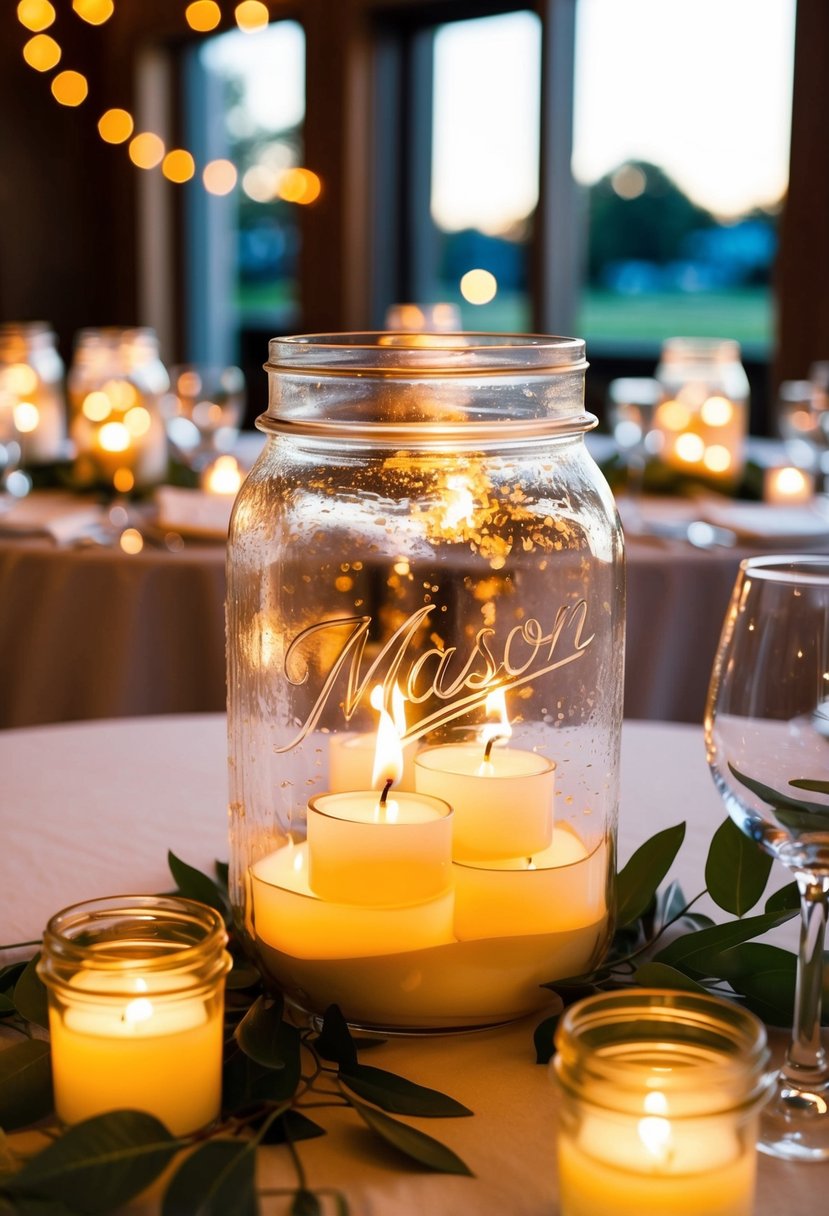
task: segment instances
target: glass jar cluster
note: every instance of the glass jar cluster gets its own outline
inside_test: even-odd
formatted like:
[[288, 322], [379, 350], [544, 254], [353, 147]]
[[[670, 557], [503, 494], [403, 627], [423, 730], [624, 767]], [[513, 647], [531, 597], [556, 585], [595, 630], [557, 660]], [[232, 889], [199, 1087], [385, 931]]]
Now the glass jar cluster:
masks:
[[473, 335], [375, 335], [281, 339], [270, 343], [270, 409], [258, 422], [270, 439], [238, 497], [231, 526], [228, 572], [228, 621], [232, 895], [238, 924], [266, 977], [312, 1014], [336, 1002], [352, 1024], [421, 1031], [496, 1023], [544, 1006], [547, 981], [587, 970], [601, 954], [609, 938], [621, 722], [624, 597], [621, 544], [614, 503], [582, 440], [594, 420], [583, 412], [584, 349], [578, 340]]

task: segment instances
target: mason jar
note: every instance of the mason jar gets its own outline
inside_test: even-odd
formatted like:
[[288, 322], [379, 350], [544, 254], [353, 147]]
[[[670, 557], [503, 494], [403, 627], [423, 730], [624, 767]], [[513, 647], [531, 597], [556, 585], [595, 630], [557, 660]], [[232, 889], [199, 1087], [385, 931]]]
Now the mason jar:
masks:
[[635, 988], [585, 998], [569, 1008], [558, 1024], [555, 1037], [557, 1052], [551, 1067], [557, 1090], [559, 1199], [561, 1216], [593, 1216], [605, 1212], [636, 1216], [753, 1216], [758, 1116], [774, 1085], [765, 1030], [758, 1018], [731, 1000], [688, 992]]
[[38, 972], [48, 991], [52, 1070], [56, 1115], [70, 1125], [112, 1110], [137, 1109], [156, 1116], [173, 1135], [186, 1135], [212, 1123], [220, 1113], [223, 1034], [224, 981], [231, 960], [224, 948], [228, 938], [220, 915], [205, 905], [177, 897], [130, 895], [94, 900], [62, 910], [46, 926]]
[[64, 393], [64, 365], [56, 346], [56, 335], [47, 324], [38, 322], [25, 323], [9, 323], [0, 325], [0, 440], [14, 436], [20, 447], [20, 461], [25, 466], [35, 466], [50, 463], [64, 457], [67, 432], [66, 403]]
[[311, 1015], [335, 1002], [353, 1024], [399, 1030], [446, 1029], [500, 1023], [543, 1007], [551, 994], [541, 984], [586, 971], [603, 955], [611, 932], [624, 641], [623, 546], [614, 501], [582, 439], [596, 420], [583, 410], [584, 346], [580, 340], [535, 336], [377, 333], [282, 338], [270, 341], [268, 410], [257, 422], [268, 441], [236, 499], [229, 537], [227, 622], [232, 901], [239, 929], [268, 982]]
[[749, 419], [749, 383], [741, 361], [740, 345], [734, 340], [715, 338], [671, 338], [664, 342], [655, 376], [660, 384], [662, 398], [654, 416], [654, 442], [663, 463], [681, 473], [728, 486], [738, 482], [745, 466], [745, 448]]
[[158, 339], [152, 329], [106, 327], [79, 331], [68, 379], [70, 430], [76, 451], [75, 480], [80, 487], [111, 487], [122, 493], [149, 488], [162, 482], [167, 474], [168, 454], [165, 426], [160, 403], [169, 386], [169, 376], [160, 357]]

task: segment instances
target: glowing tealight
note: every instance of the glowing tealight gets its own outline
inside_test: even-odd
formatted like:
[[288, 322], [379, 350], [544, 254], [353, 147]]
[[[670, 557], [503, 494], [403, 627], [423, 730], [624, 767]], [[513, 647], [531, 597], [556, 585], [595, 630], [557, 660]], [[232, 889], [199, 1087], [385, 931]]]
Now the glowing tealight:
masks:
[[104, 141], [113, 144], [123, 143], [131, 136], [134, 129], [134, 120], [127, 110], [117, 108], [112, 108], [104, 112], [98, 122], [98, 130], [101, 137]]
[[124, 1011], [124, 1019], [127, 1024], [134, 1024], [146, 1021], [152, 1017], [154, 1012], [152, 1002], [146, 998], [139, 998], [130, 1002], [126, 1007]]
[[41, 31], [52, 25], [55, 20], [56, 14], [53, 5], [46, 0], [21, 0], [16, 9], [19, 23], [35, 33]]
[[695, 463], [701, 461], [705, 452], [705, 444], [701, 437], [690, 432], [686, 432], [678, 436], [675, 445], [676, 456], [681, 460], [687, 463]]
[[82, 73], [72, 70], [64, 70], [57, 74], [51, 82], [51, 90], [54, 97], [60, 104], [70, 107], [75, 107], [83, 103], [87, 96], [89, 91], [87, 79]]
[[60, 46], [51, 36], [44, 34], [37, 34], [26, 42], [23, 48], [23, 55], [27, 64], [34, 69], [41, 72], [50, 71], [60, 60], [62, 52]]
[[205, 167], [202, 174], [203, 183], [208, 192], [220, 196], [228, 194], [234, 189], [237, 181], [237, 170], [230, 160], [222, 159], [217, 159], [208, 163]]
[[705, 451], [703, 458], [703, 463], [708, 470], [714, 473], [721, 473], [726, 471], [731, 467], [732, 461], [732, 457], [730, 451], [723, 445], [716, 444], [708, 447]]
[[37, 373], [27, 364], [18, 363], [9, 365], [2, 373], [2, 384], [4, 389], [17, 396], [25, 396], [32, 393], [36, 390], [38, 382]]
[[192, 155], [184, 149], [174, 149], [167, 153], [162, 162], [162, 173], [169, 180], [175, 183], [182, 183], [192, 179], [195, 173], [195, 163]]
[[267, 6], [259, 0], [243, 0], [236, 7], [234, 11], [235, 20], [240, 30], [246, 33], [253, 33], [266, 27], [269, 22], [269, 12]]
[[141, 132], [130, 141], [129, 148], [129, 157], [137, 167], [144, 169], [150, 169], [155, 167], [162, 161], [165, 151], [164, 141], [156, 134], [151, 132]]
[[221, 18], [221, 10], [215, 0], [195, 0], [185, 9], [185, 18], [189, 26], [197, 32], [207, 32], [213, 29], [218, 25]]
[[101, 448], [108, 452], [124, 452], [130, 447], [131, 439], [130, 433], [123, 422], [112, 421], [104, 423], [98, 434], [98, 441]]
[[103, 422], [113, 410], [109, 396], [98, 389], [90, 393], [84, 398], [81, 408], [81, 412], [90, 422]]
[[13, 414], [15, 426], [18, 432], [26, 434], [36, 430], [40, 420], [40, 412], [34, 403], [27, 401], [22, 401], [14, 406]]
[[235, 494], [239, 489], [243, 480], [241, 470], [235, 458], [229, 455], [225, 455], [217, 458], [215, 462], [206, 470], [203, 481], [203, 488], [211, 493], [220, 494]]
[[700, 413], [702, 421], [708, 426], [717, 427], [726, 426], [732, 419], [734, 415], [734, 407], [732, 402], [723, 396], [713, 396], [708, 398], [703, 402]]
[[128, 554], [133, 555], [141, 552], [144, 546], [144, 541], [140, 532], [134, 528], [127, 528], [121, 534], [119, 538], [119, 544], [122, 551]]
[[464, 298], [471, 304], [482, 305], [490, 302], [495, 296], [497, 292], [497, 280], [492, 273], [484, 269], [476, 268], [465, 273], [460, 280], [460, 291]]

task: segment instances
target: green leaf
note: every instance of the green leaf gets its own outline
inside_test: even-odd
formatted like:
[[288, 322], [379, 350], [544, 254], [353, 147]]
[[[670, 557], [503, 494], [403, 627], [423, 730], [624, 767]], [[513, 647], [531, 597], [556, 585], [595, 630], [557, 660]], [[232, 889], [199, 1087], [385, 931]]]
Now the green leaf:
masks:
[[336, 1063], [342, 1068], [350, 1068], [357, 1064], [357, 1051], [346, 1022], [338, 1006], [332, 1004], [325, 1011], [321, 1030], [314, 1042], [314, 1048], [323, 1059]]
[[770, 912], [782, 910], [800, 910], [801, 900], [799, 889], [796, 882], [791, 882], [771, 894], [765, 902], [765, 911]]
[[[779, 791], [740, 772], [729, 763], [729, 768], [733, 775], [744, 785], [775, 810], [780, 818], [780, 811], [786, 809], [813, 814], [825, 815], [829, 814], [829, 808], [824, 804], [794, 798], [784, 792]], [[788, 783], [794, 786], [798, 786], [798, 781], [793, 780]]]
[[730, 818], [722, 823], [712, 838], [706, 862], [705, 877], [708, 892], [718, 906], [733, 915], [742, 916], [758, 902], [765, 890], [772, 864], [772, 856], [747, 837]]
[[231, 1213], [235, 1216], [257, 1216], [259, 1209], [255, 1191], [255, 1147], [251, 1142], [242, 1140], [212, 1139], [202, 1144], [187, 1157], [175, 1173], [165, 1193], [162, 1208], [162, 1216], [226, 1216]]
[[543, 1065], [549, 1063], [555, 1053], [554, 1035], [561, 1015], [561, 1009], [557, 1013], [543, 1020], [535, 1029], [533, 1038], [536, 1055], [536, 1063]]
[[617, 922], [619, 926], [628, 925], [643, 914], [671, 866], [682, 844], [685, 834], [685, 824], [683, 823], [659, 832], [638, 848], [617, 877]]
[[7, 1207], [4, 1197], [0, 1194], [0, 1216], [77, 1216], [77, 1209], [69, 1208], [57, 1200], [49, 1200], [34, 1196], [16, 1196], [13, 1204]]
[[0, 1051], [0, 1126], [7, 1131], [19, 1129], [37, 1121], [49, 1114], [53, 1103], [49, 1044], [41, 1040], [25, 1039]]
[[215, 860], [214, 867], [216, 874], [216, 879], [218, 884], [225, 893], [228, 890], [229, 882], [229, 867], [227, 862]]
[[360, 1116], [377, 1135], [411, 1159], [435, 1172], [460, 1175], [473, 1176], [467, 1165], [451, 1150], [432, 1137], [360, 1102], [351, 1098], [351, 1104]]
[[818, 779], [792, 779], [789, 783], [791, 786], [813, 792], [829, 795], [829, 781]]
[[40, 956], [39, 952], [29, 961], [15, 984], [13, 999], [17, 1011], [28, 1021], [45, 1028], [49, 1027], [47, 989], [38, 976], [36, 968]]
[[15, 1006], [11, 998], [0, 992], [0, 1017], [4, 1017], [16, 1012]]
[[323, 1209], [317, 1196], [311, 1191], [301, 1188], [295, 1193], [290, 1210], [290, 1216], [322, 1216]]
[[112, 1212], [148, 1186], [162, 1171], [181, 1145], [156, 1118], [140, 1111], [116, 1111], [95, 1117], [68, 1129], [63, 1136], [28, 1161], [22, 1170], [3, 1182], [4, 1189], [15, 1196], [28, 1195], [60, 1200], [79, 1212], [91, 1215]]
[[456, 1117], [472, 1115], [472, 1111], [454, 1099], [439, 1091], [419, 1085], [391, 1072], [366, 1065], [355, 1064], [347, 1068], [341, 1068], [339, 1074], [341, 1083], [364, 1099], [392, 1113], [425, 1117]]
[[215, 909], [226, 919], [230, 913], [226, 896], [213, 879], [178, 858], [172, 851], [168, 851], [168, 866], [177, 885], [179, 895], [203, 903]]
[[261, 1140], [262, 1144], [280, 1144], [298, 1142], [310, 1139], [318, 1138], [326, 1134], [325, 1129], [297, 1110], [289, 1110], [271, 1123]]
[[656, 932], [660, 930], [667, 922], [672, 921], [682, 912], [686, 905], [687, 901], [679, 883], [674, 880], [656, 892], [654, 915]]
[[27, 965], [27, 962], [24, 960], [13, 964], [9, 964], [0, 969], [0, 992], [11, 995], [17, 980]]
[[713, 961], [724, 951], [740, 943], [763, 934], [792, 918], [793, 911], [770, 912], [682, 935], [676, 939], [654, 956], [654, 961], [664, 963], [701, 976], [716, 974], [712, 969]]
[[284, 1004], [281, 997], [259, 996], [236, 1028], [234, 1034], [237, 1042], [244, 1053], [259, 1064], [269, 1069], [292, 1072], [299, 1067], [300, 1033], [298, 1029], [283, 1020]]
[[636, 970], [635, 977], [637, 983], [643, 987], [666, 988], [707, 994], [707, 990], [701, 985], [680, 971], [663, 963], [655, 962], [648, 962], [643, 964]]

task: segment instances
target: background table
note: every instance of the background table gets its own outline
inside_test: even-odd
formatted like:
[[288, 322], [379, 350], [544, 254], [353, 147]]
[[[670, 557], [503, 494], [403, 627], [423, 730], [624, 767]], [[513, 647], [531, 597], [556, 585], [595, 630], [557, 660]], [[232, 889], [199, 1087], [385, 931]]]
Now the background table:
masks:
[[[0, 763], [5, 774], [2, 807], [0, 942], [38, 937], [47, 916], [69, 902], [118, 892], [170, 889], [165, 860], [168, 847], [202, 869], [227, 856], [225, 718], [214, 716], [164, 717], [10, 731], [0, 735]], [[352, 1117], [337, 1111], [320, 1116], [332, 1134], [299, 1146], [312, 1185], [345, 1190], [354, 1216], [454, 1216], [460, 1210], [482, 1216], [555, 1216], [555, 1098], [546, 1069], [533, 1064], [532, 1019], [506, 1028], [453, 1036], [391, 1040], [372, 1054], [372, 1062], [452, 1094], [475, 1111], [475, 1118], [413, 1122], [457, 1151], [477, 1175], [472, 1179], [428, 1175], [367, 1147], [367, 1136]], [[624, 862], [634, 847], [656, 831], [684, 819], [690, 828], [674, 873], [689, 894], [700, 888], [709, 838], [725, 814], [708, 772], [699, 728], [634, 722], [624, 724], [619, 855]], [[761, 1157], [756, 1216], [785, 1216], [821, 1210], [829, 1182], [829, 1164], [796, 1166]], [[285, 1155], [277, 1148], [261, 1153], [260, 1186], [293, 1185]], [[270, 1199], [264, 1209], [270, 1215], [288, 1210]], [[789, 923], [783, 931], [792, 947], [796, 929]]]

